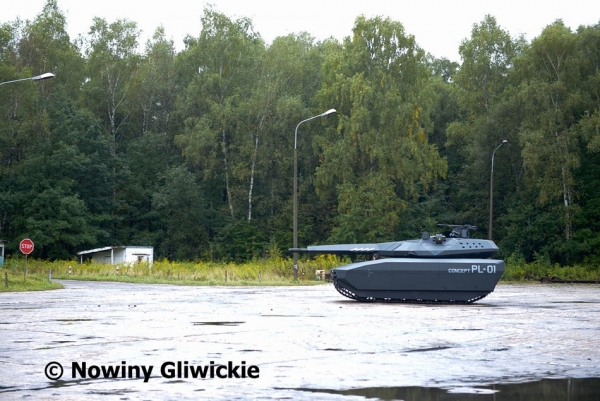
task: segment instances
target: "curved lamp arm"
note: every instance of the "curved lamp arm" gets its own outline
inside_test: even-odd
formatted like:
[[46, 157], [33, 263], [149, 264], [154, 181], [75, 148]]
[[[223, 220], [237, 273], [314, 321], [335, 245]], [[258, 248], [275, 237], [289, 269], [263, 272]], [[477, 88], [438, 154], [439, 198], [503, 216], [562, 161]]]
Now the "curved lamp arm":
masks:
[[298, 127], [303, 123], [311, 120], [316, 118], [323, 117], [325, 116], [336, 112], [336, 109], [330, 109], [325, 112], [321, 114], [311, 117], [300, 122], [298, 124], [295, 130], [295, 134], [294, 149], [298, 148], [297, 147], [297, 135]]
[[40, 75], [32, 77], [25, 78], [9, 81], [4, 82], [0, 82], [0, 86], [6, 84], [7, 84], [24, 81], [29, 80], [37, 81], [42, 80], [53, 78], [56, 76], [52, 73], [45, 73]]

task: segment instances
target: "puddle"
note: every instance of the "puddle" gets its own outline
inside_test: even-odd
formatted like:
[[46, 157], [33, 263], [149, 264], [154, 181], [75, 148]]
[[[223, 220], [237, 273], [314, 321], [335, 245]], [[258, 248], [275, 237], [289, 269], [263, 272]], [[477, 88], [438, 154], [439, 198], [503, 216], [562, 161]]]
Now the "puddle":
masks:
[[80, 319], [56, 319], [53, 321], [62, 322], [79, 322], [90, 321], [94, 321], [95, 319], [82, 318]]
[[437, 351], [451, 348], [453, 347], [445, 346], [441, 346], [437, 347], [423, 348], [417, 349], [413, 349], [405, 351], [403, 351], [407, 353], [422, 352]]
[[278, 314], [280, 315], [274, 314], [265, 314], [260, 316], [265, 317], [290, 317], [297, 318], [301, 316], [295, 315], [284, 315]]
[[93, 395], [108, 396], [124, 396], [127, 394], [131, 394], [136, 392], [133, 390], [115, 390], [111, 391], [91, 391], [87, 393]]
[[591, 301], [552, 301], [549, 303], [562, 304], [595, 304], [599, 302]]
[[478, 328], [474, 328], [472, 329], [451, 329], [449, 330], [456, 331], [481, 331], [484, 329]]
[[293, 389], [298, 391], [349, 396], [360, 396], [368, 399], [391, 400], [425, 400], [448, 401], [468, 400], [483, 401], [506, 401], [518, 399], [520, 401], [537, 401], [541, 399], [548, 401], [596, 401], [600, 399], [600, 378], [583, 378], [581, 379], [545, 379], [540, 381], [508, 384], [499, 384], [483, 386], [464, 386], [448, 388], [420, 387], [386, 387], [360, 388], [345, 390], [313, 389], [299, 388]]

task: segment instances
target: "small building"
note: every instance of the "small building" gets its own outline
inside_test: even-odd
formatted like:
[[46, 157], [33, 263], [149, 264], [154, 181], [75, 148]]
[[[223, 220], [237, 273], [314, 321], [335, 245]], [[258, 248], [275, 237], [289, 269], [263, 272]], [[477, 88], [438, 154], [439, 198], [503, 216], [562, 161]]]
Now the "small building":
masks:
[[130, 264], [146, 262], [153, 264], [153, 246], [109, 246], [111, 247], [106, 247], [83, 251], [77, 253], [80, 258], [80, 263], [83, 263], [85, 259], [90, 259], [97, 263], [108, 264], [112, 265], [126, 263]]

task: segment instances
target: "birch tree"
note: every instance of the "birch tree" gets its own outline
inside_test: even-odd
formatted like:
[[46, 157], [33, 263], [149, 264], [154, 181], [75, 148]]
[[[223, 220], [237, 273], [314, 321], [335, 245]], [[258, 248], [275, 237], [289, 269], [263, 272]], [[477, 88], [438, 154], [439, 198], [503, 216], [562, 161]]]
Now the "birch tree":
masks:
[[205, 9], [202, 19], [202, 30], [198, 39], [188, 38], [188, 47], [181, 59], [181, 68], [189, 69], [184, 74], [190, 76], [194, 72], [186, 89], [183, 108], [186, 114], [185, 125], [185, 132], [177, 137], [178, 144], [182, 147], [186, 158], [193, 164], [200, 168], [206, 181], [213, 181], [220, 176], [224, 182], [228, 210], [231, 220], [236, 218], [236, 199], [240, 199], [244, 191], [234, 182], [235, 170], [239, 165], [235, 159], [236, 152], [230, 150], [239, 146], [239, 140], [236, 136], [237, 110], [240, 104], [250, 93], [251, 76], [254, 72], [254, 55], [257, 47], [263, 46], [259, 36], [254, 33], [250, 19], [243, 18], [233, 21], [209, 7]]
[[572, 238], [572, 209], [574, 205], [574, 180], [573, 171], [579, 166], [578, 141], [578, 134], [574, 124], [577, 119], [577, 114], [582, 105], [580, 86], [581, 59], [577, 53], [577, 36], [559, 20], [545, 28], [541, 35], [533, 41], [526, 60], [529, 68], [526, 72], [526, 78], [520, 87], [521, 96], [525, 100], [526, 116], [522, 126], [521, 138], [523, 158], [533, 184], [539, 192], [538, 202], [544, 206], [560, 198], [563, 208], [563, 218], [564, 236], [567, 241]]
[[125, 130], [120, 129], [126, 121], [132, 109], [128, 104], [130, 87], [136, 73], [140, 58], [137, 51], [139, 32], [136, 23], [128, 20], [118, 20], [110, 24], [102, 18], [94, 18], [85, 46], [85, 54], [88, 60], [87, 82], [85, 83], [84, 90], [86, 94], [86, 105], [101, 118], [106, 131], [112, 137], [112, 153], [114, 157], [117, 153], [117, 144]]

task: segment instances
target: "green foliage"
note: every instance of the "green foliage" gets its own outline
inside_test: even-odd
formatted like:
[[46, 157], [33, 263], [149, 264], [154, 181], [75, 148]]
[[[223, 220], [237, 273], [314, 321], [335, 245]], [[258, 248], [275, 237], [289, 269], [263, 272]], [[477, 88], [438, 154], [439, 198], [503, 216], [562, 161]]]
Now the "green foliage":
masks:
[[338, 219], [340, 224], [333, 230], [331, 241], [337, 243], [356, 243], [375, 242], [385, 240], [395, 229], [398, 224], [401, 213], [407, 206], [396, 196], [393, 183], [381, 174], [372, 174], [364, 178], [364, 183], [359, 183], [355, 186], [350, 183], [343, 183], [338, 186], [340, 201], [338, 208], [339, 214]]
[[79, 247], [96, 244], [99, 239], [107, 235], [101, 225], [106, 216], [109, 205], [106, 198], [111, 193], [100, 185], [106, 178], [108, 167], [103, 158], [109, 154], [108, 145], [104, 142], [93, 119], [76, 109], [69, 103], [56, 99], [48, 115], [47, 135], [40, 138], [28, 149], [26, 158], [13, 169], [15, 176], [10, 186], [17, 191], [11, 199], [11, 206], [21, 212], [14, 214], [6, 228], [9, 235], [13, 233], [18, 238], [28, 237], [32, 238], [41, 252], [38, 256], [50, 258], [66, 258], [74, 254]]
[[253, 222], [241, 221], [236, 221], [228, 224], [221, 230], [220, 235], [216, 238], [218, 259], [237, 263], [258, 258], [264, 255], [266, 239], [263, 234]]
[[[48, 282], [48, 272], [52, 270], [52, 278], [63, 279], [159, 283], [191, 285], [292, 285], [297, 284], [294, 280], [291, 261], [278, 258], [269, 258], [241, 263], [189, 262], [172, 262], [165, 259], [152, 263], [109, 265], [94, 263], [80, 264], [74, 261], [58, 260], [51, 262], [33, 259], [29, 259], [27, 279], [42, 282], [44, 277]], [[299, 265], [299, 284], [315, 284], [322, 283], [316, 275], [316, 270], [329, 270], [344, 263], [344, 260], [328, 255], [310, 259], [301, 259]], [[19, 286], [19, 279], [24, 282], [24, 263], [22, 259], [8, 259], [4, 270], [10, 274], [9, 291], [20, 290], [26, 286]], [[41, 289], [61, 288], [56, 284], [37, 287]]]
[[206, 202], [200, 189], [193, 175], [183, 167], [174, 167], [160, 177], [162, 184], [153, 195], [152, 204], [154, 209], [158, 212], [164, 226], [161, 253], [170, 259], [179, 260], [193, 260], [203, 256], [203, 252], [207, 247], [208, 237], [204, 227], [206, 216], [205, 210]]
[[476, 117], [487, 114], [508, 83], [507, 76], [512, 66], [513, 59], [519, 52], [520, 42], [512, 39], [508, 33], [499, 27], [494, 17], [487, 15], [479, 25], [474, 24], [470, 39], [464, 39], [459, 48], [463, 62], [455, 78], [458, 85], [461, 89], [461, 102], [465, 108], [469, 109], [472, 116]]
[[541, 36], [532, 43], [530, 55], [535, 70], [521, 85], [521, 96], [525, 99], [526, 115], [521, 135], [524, 161], [531, 172], [531, 176], [539, 192], [538, 201], [542, 204], [561, 198], [565, 205], [565, 222], [568, 241], [571, 222], [568, 209], [572, 202], [573, 170], [579, 166], [577, 131], [571, 128], [575, 113], [580, 107], [580, 96], [577, 90], [579, 63], [576, 53], [576, 37], [558, 21], [545, 29]]
[[[421, 231], [442, 231], [436, 223], [470, 223], [480, 227], [475, 236], [484, 237], [488, 223], [490, 194], [493, 201], [493, 236], [509, 264], [525, 265], [536, 274], [555, 265], [598, 265], [600, 238], [600, 24], [578, 27], [576, 31], [555, 20], [530, 42], [510, 35], [489, 15], [476, 25], [460, 45], [461, 64], [427, 56], [401, 22], [382, 17], [357, 17], [351, 35], [342, 41], [315, 42], [309, 33], [283, 36], [265, 44], [248, 18], [233, 19], [208, 6], [201, 15], [202, 29], [197, 37], [187, 36], [185, 49], [179, 52], [160, 26], [142, 51], [138, 45], [139, 31], [134, 21], [94, 19], [88, 33], [74, 40], [66, 32], [67, 19], [54, 0], [48, 0], [34, 21], [0, 22], [0, 83], [53, 71], [55, 79], [36, 82], [26, 81], [0, 86], [0, 236], [7, 241], [7, 254], [14, 254], [20, 240], [27, 235], [36, 242], [35, 257], [60, 261], [82, 250], [111, 245], [153, 245], [157, 259], [243, 263], [266, 258], [285, 265], [292, 239], [294, 128], [298, 128], [299, 246], [325, 242], [386, 241], [418, 237]], [[252, 281], [260, 269], [248, 266], [234, 273]], [[332, 108], [338, 113], [298, 126], [300, 122]]]
[[428, 74], [423, 51], [416, 45], [414, 37], [406, 34], [400, 23], [378, 17], [370, 20], [360, 17], [356, 21], [352, 38], [347, 38], [341, 51], [331, 54], [324, 64], [324, 83], [316, 98], [323, 109], [335, 104], [340, 116], [336, 130], [330, 129], [319, 138], [323, 161], [317, 170], [317, 187], [322, 198], [337, 198], [337, 225], [330, 240], [384, 239], [393, 236], [408, 202], [413, 202], [432, 188], [438, 179], [446, 175], [446, 161], [441, 159], [437, 149], [429, 143], [424, 127], [428, 124], [428, 113], [424, 108], [430, 104], [424, 96]]
[[505, 271], [502, 277], [502, 281], [514, 282], [531, 281], [535, 281], [539, 282], [543, 279], [569, 281], [600, 281], [600, 268], [596, 265], [584, 265], [564, 266], [550, 263], [549, 256], [539, 256], [534, 262], [527, 264], [522, 255], [515, 252], [506, 259]]
[[182, 68], [191, 68], [198, 73], [193, 76], [186, 76], [189, 80], [182, 102], [181, 108], [185, 113], [185, 132], [176, 137], [177, 143], [182, 149], [187, 160], [201, 171], [204, 180], [213, 183], [224, 180], [225, 184], [225, 198], [231, 220], [237, 218], [245, 195], [240, 182], [246, 183], [245, 174], [252, 160], [248, 155], [245, 145], [257, 143], [257, 139], [248, 141], [248, 131], [235, 129], [242, 124], [239, 111], [245, 98], [251, 96], [253, 83], [256, 77], [256, 64], [264, 51], [264, 44], [253, 31], [251, 21], [244, 18], [233, 21], [209, 7], [205, 9], [202, 19], [203, 28], [198, 39], [189, 42], [188, 48], [182, 56]]
[[[505, 103], [504, 94], [510, 90], [511, 78], [515, 58], [521, 53], [523, 45], [520, 39], [514, 39], [498, 25], [495, 19], [488, 14], [481, 23], [473, 26], [470, 38], [463, 40], [459, 49], [463, 61], [459, 70], [454, 76], [454, 92], [459, 105], [458, 118], [448, 124], [447, 134], [446, 151], [450, 158], [449, 164], [452, 173], [448, 179], [450, 192], [449, 207], [458, 213], [460, 222], [475, 224], [481, 229], [488, 229], [487, 215], [491, 173], [491, 159], [493, 152], [502, 141], [507, 139], [511, 145], [503, 147], [495, 155], [494, 181], [498, 194], [514, 190], [514, 185], [505, 185], [515, 183], [511, 173], [520, 174], [521, 165], [518, 147], [511, 144], [517, 141], [520, 107]], [[503, 211], [501, 199], [496, 198], [495, 210]]]
[[0, 269], [1, 280], [0, 281], [0, 293], [5, 292], [40, 291], [58, 289], [62, 289], [63, 287], [60, 283], [48, 280], [48, 274], [40, 273], [28, 273], [26, 274], [22, 271]]

